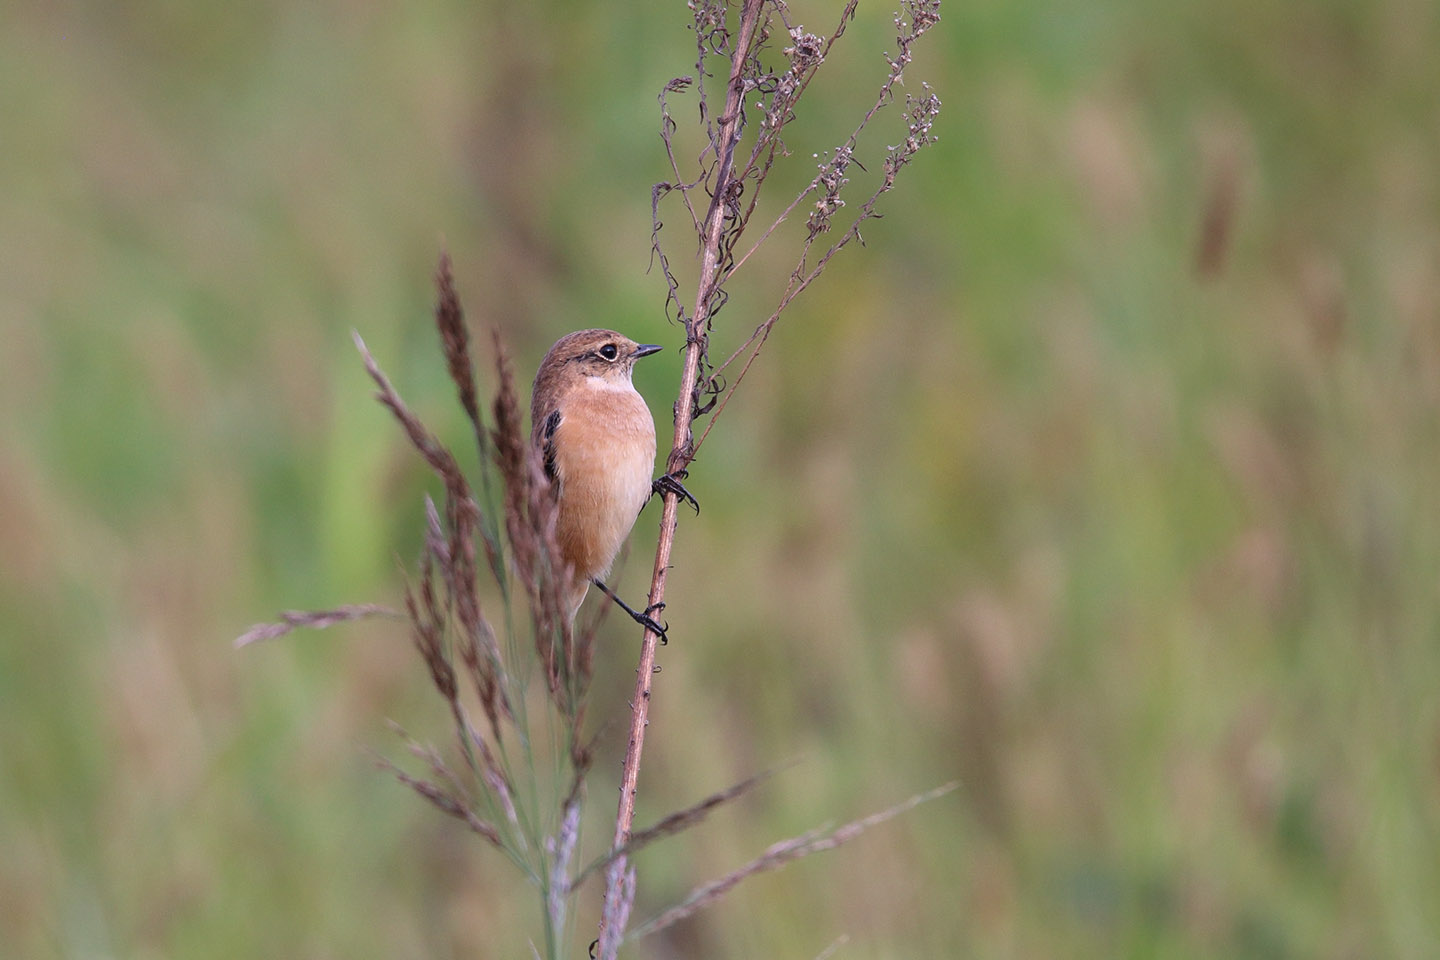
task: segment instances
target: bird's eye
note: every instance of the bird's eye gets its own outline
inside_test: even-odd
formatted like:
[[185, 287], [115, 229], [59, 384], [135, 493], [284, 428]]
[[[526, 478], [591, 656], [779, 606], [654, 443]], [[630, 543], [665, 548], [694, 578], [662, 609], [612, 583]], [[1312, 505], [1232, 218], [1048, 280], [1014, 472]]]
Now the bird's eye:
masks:
[[608, 361], [614, 361], [618, 355], [618, 348], [613, 344], [605, 344], [598, 352], [601, 357]]

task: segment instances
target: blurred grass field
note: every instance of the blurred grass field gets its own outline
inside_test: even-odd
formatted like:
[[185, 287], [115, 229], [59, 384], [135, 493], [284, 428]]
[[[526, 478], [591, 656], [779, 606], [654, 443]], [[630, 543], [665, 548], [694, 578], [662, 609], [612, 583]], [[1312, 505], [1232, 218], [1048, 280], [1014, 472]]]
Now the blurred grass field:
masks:
[[[704, 513], [682, 518], [639, 806], [643, 823], [769, 765], [803, 761], [702, 828], [642, 855], [638, 920], [784, 836], [868, 812], [955, 777], [963, 789], [845, 847], [744, 885], [718, 908], [633, 952], [642, 957], [814, 957], [844, 934], [838, 957], [1426, 958], [1440, 941], [1440, 176], [1440, 8], [1426, 0], [1174, 1], [951, 0], [906, 79], [930, 81], [944, 102], [939, 141], [906, 170], [881, 219], [786, 316], [691, 473]], [[358, 328], [409, 402], [460, 448], [466, 435], [428, 321], [434, 260], [447, 247], [474, 328], [502, 330], [526, 379], [552, 339], [588, 325], [678, 347], [658, 275], [647, 275], [650, 184], [666, 177], [655, 94], [694, 63], [683, 3], [47, 4], [22, 0], [0, 7], [0, 876], [0, 958], [527, 957], [535, 907], [506, 864], [373, 769], [370, 750], [398, 751], [384, 721], [444, 730], [404, 635], [382, 624], [300, 636], [236, 653], [230, 639], [278, 610], [397, 598], [397, 558], [414, 556], [427, 476], [371, 393], [347, 332]], [[806, 99], [779, 194], [849, 131], [883, 76], [892, 7], [870, 1]], [[740, 279], [716, 338], [732, 345], [764, 315], [791, 263], [783, 246]], [[637, 637], [612, 617], [591, 716], [624, 716]], [[625, 736], [617, 718], [596, 763], [586, 839], [603, 845]], [[670, 352], [636, 372], [665, 442], [679, 363]], [[653, 549], [656, 514], [644, 515], [620, 587], [639, 596]], [[796, 3], [806, 27], [829, 33], [836, 4]], [[857, 155], [870, 165], [897, 136], [883, 122]]]

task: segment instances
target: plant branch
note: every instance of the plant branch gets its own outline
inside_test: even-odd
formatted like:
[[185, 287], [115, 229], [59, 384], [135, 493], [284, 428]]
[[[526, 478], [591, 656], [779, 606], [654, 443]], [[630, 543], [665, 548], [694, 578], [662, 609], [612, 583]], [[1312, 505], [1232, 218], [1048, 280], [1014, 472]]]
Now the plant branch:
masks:
[[[694, 311], [686, 321], [686, 340], [681, 379], [674, 414], [674, 436], [665, 472], [672, 474], [682, 473], [693, 458], [692, 425], [696, 408], [696, 388], [706, 341], [712, 297], [720, 271], [727, 198], [730, 193], [735, 148], [741, 132], [744, 65], [760, 18], [763, 0], [744, 0], [738, 37], [731, 52], [731, 65], [724, 110], [718, 121], [714, 142], [718, 148], [718, 165], [710, 205], [703, 223], [700, 273]], [[620, 850], [630, 841], [634, 821], [636, 792], [650, 703], [658, 635], [646, 628], [642, 638], [632, 710], [631, 727], [623, 768], [612, 850]], [[627, 891], [633, 896], [633, 881], [627, 885], [628, 857], [622, 854], [608, 868], [603, 915], [614, 919], [608, 924], [602, 921], [599, 957], [610, 960], [618, 953], [626, 911], [619, 909]], [[648, 602], [652, 606], [663, 601], [677, 524], [679, 499], [674, 492], [666, 492]]]
[[[848, 181], [843, 175], [846, 166], [854, 161], [852, 144], [872, 115], [885, 104], [884, 97], [899, 74], [896, 64], [909, 63], [909, 43], [902, 37], [901, 60], [891, 60], [892, 72], [882, 91], [882, 98], [870, 111], [847, 143], [836, 148], [834, 159], [822, 165], [821, 173], [797, 198], [797, 202], [820, 184], [828, 191], [809, 220], [809, 233], [788, 283], [775, 309], [712, 375], [718, 375], [749, 347], [750, 353], [735, 380], [718, 400], [718, 404], [700, 437], [691, 448], [692, 457], [701, 446], [763, 347], [771, 331], [789, 304], [820, 275], [833, 257], [853, 239], [862, 243], [860, 225], [879, 216], [876, 206], [881, 197], [893, 188], [900, 170], [911, 161], [919, 151], [935, 141], [931, 129], [942, 104], [926, 84], [924, 97], [907, 96], [907, 137], [900, 145], [890, 147], [884, 162], [881, 180], [844, 232], [813, 264], [809, 265], [809, 254], [818, 236], [830, 229], [831, 214], [843, 204], [838, 195]], [[793, 202], [769, 230], [774, 229], [795, 206]], [[916, 19], [921, 32], [934, 22]], [[768, 230], [755, 247], [770, 235]], [[734, 271], [733, 266], [722, 282]]]

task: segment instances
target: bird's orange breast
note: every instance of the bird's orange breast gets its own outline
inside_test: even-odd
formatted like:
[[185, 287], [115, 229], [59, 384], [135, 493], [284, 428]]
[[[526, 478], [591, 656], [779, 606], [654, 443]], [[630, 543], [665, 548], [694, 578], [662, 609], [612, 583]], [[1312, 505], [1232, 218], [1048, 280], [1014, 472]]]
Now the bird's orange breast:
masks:
[[587, 382], [568, 392], [560, 406], [561, 419], [553, 437], [555, 468], [560, 487], [557, 537], [562, 554], [584, 581], [604, 576], [650, 494], [656, 446], [653, 420], [642, 398], [631, 388], [593, 385]]

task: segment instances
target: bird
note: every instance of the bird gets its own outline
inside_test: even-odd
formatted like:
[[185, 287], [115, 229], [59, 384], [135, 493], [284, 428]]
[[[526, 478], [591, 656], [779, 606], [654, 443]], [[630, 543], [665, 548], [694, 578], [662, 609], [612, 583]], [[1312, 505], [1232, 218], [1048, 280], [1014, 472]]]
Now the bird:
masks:
[[673, 476], [652, 480], [656, 450], [655, 426], [650, 410], [631, 382], [635, 361], [661, 351], [659, 344], [640, 344], [611, 329], [583, 329], [556, 340], [540, 364], [533, 384], [531, 441], [543, 457], [544, 468], [557, 495], [556, 540], [562, 559], [575, 572], [575, 585], [565, 599], [572, 622], [593, 583], [637, 621], [666, 641], [666, 628], [649, 616], [664, 606], [658, 603], [642, 612], [632, 609], [602, 582], [645, 504], [655, 492], [672, 491], [698, 508], [698, 504]]

